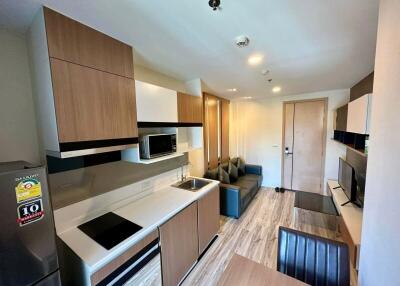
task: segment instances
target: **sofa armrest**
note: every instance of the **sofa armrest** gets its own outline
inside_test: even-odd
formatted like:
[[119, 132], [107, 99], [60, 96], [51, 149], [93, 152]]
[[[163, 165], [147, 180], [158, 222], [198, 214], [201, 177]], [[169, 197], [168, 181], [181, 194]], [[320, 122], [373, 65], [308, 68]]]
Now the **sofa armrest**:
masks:
[[226, 184], [222, 184], [222, 183], [218, 186], [220, 186], [220, 212], [222, 215], [234, 217], [239, 218], [241, 214], [241, 205], [240, 188], [237, 186]]
[[233, 185], [229, 184], [221, 183], [219, 185], [221, 189], [225, 189], [230, 190], [235, 192], [239, 192], [240, 191], [240, 187], [238, 186]]
[[245, 167], [245, 173], [248, 174], [252, 174], [262, 176], [262, 166], [258, 165], [257, 165], [246, 164]]

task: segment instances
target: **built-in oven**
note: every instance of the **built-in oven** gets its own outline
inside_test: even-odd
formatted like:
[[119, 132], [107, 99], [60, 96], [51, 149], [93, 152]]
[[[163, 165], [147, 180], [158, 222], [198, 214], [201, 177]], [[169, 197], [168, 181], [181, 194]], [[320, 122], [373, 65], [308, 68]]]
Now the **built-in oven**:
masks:
[[161, 268], [160, 253], [159, 240], [158, 238], [149, 244], [106, 277], [96, 284], [96, 286], [118, 286], [125, 285], [123, 286], [144, 285], [161, 285]]
[[140, 136], [139, 140], [139, 144], [140, 154], [141, 159], [150, 159], [170, 154], [177, 152], [176, 143], [176, 134], [149, 134]]

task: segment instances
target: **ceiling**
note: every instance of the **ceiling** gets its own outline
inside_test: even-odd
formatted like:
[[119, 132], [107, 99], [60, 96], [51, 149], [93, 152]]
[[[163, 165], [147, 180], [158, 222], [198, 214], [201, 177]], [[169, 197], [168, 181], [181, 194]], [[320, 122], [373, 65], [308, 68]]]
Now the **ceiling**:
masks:
[[[290, 95], [325, 90], [349, 88], [373, 70], [375, 50], [379, 0], [337, 0], [333, 1], [307, 0], [300, 1], [296, 0], [221, 0], [222, 10], [212, 11], [208, 4], [208, 0], [87, 0], [0, 0], [0, 26], [21, 33], [25, 32], [41, 4], [45, 5], [131, 45], [135, 48], [135, 62], [181, 80], [201, 78], [210, 89], [217, 94], [229, 98], [249, 96], [260, 98], [274, 95], [271, 91], [272, 87], [278, 85], [282, 87], [281, 95]], [[258, 66], [254, 67], [247, 64], [247, 58], [254, 53], [264, 54], [264, 61]], [[243, 34], [250, 38], [250, 45], [246, 48], [235, 47], [234, 38]], [[270, 71], [266, 77], [261, 74], [262, 68]], [[237, 88], [238, 92], [226, 92], [230, 88]], [[267, 82], [268, 78], [272, 78], [272, 83]]]

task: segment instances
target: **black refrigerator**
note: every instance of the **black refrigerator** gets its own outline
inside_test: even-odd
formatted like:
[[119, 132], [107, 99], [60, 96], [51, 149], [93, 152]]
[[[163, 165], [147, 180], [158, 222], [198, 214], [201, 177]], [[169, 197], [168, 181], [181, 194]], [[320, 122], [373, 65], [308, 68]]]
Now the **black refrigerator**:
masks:
[[34, 167], [28, 163], [22, 161], [14, 162], [0, 163], [0, 234], [0, 285], [17, 286], [29, 285], [52, 286], [61, 285], [59, 271], [59, 267], [56, 249], [54, 222], [47, 182], [46, 167]]

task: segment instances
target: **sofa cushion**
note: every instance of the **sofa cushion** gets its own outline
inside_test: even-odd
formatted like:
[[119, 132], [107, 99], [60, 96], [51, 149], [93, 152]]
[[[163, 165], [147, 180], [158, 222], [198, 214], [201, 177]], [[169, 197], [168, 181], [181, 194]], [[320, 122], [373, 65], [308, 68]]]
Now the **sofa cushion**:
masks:
[[230, 178], [230, 182], [233, 183], [237, 181], [238, 177], [238, 170], [236, 166], [231, 162], [229, 162], [228, 173]]
[[261, 179], [262, 177], [257, 175], [251, 174], [246, 174], [246, 175], [239, 178], [243, 180], [256, 181], [257, 183], [257, 187], [261, 187], [261, 183], [262, 183]]
[[219, 172], [218, 168], [214, 168], [216, 169], [207, 170], [206, 175], [205, 173], [205, 178], [211, 179], [214, 180], [219, 180], [219, 175], [218, 171]]
[[245, 198], [250, 197], [251, 190], [249, 188], [241, 187], [240, 188], [240, 197], [242, 201]]
[[240, 158], [237, 157], [235, 158], [233, 158], [229, 161], [232, 162], [237, 168], [238, 159]]
[[224, 170], [224, 169], [221, 165], [218, 169], [219, 181], [225, 184], [230, 184], [230, 178], [228, 172]]
[[241, 177], [240, 177], [236, 183], [235, 181], [235, 185], [239, 186], [241, 189], [243, 188], [247, 189], [252, 193], [256, 191], [257, 189], [257, 181], [250, 180], [246, 180]]
[[246, 174], [245, 167], [246, 166], [244, 161], [240, 158], [238, 158], [237, 163], [237, 165], [239, 176], [244, 176]]

